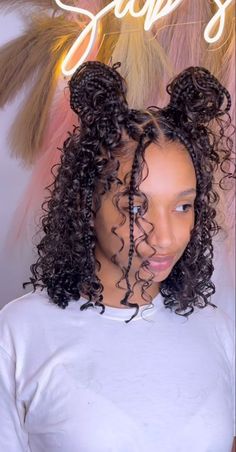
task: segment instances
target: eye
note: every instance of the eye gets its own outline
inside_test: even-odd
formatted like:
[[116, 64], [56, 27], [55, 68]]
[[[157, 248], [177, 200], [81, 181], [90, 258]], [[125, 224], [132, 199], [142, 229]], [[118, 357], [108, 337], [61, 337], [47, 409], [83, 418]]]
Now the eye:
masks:
[[[177, 206], [176, 211], [180, 213], [185, 213], [192, 209], [193, 207], [193, 205], [191, 204], [183, 204], [178, 206]], [[183, 210], [177, 210], [178, 209], [182, 209], [183, 207]]]

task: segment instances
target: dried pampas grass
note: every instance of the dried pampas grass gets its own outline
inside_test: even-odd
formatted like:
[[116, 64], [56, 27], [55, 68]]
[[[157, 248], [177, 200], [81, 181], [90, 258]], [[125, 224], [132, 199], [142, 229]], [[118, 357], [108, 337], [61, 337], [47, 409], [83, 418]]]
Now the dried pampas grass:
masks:
[[62, 60], [75, 40], [79, 33], [78, 24], [70, 21], [65, 20], [62, 16], [51, 18], [47, 16], [35, 16], [28, 30], [23, 36], [16, 39], [11, 43], [4, 46], [3, 51], [0, 55], [0, 105], [2, 106], [13, 98], [25, 82], [33, 73], [37, 74], [30, 94], [19, 114], [11, 129], [9, 138], [12, 146], [13, 155], [22, 158], [26, 165], [32, 164], [40, 151], [44, 131], [47, 121], [50, 107], [60, 73]]
[[[0, 0], [0, 8], [10, 11], [14, 9], [20, 9], [24, 8], [23, 12], [27, 12], [26, 9], [30, 6], [37, 8], [46, 9], [50, 9], [56, 11], [60, 11], [68, 15], [68, 13], [56, 4], [55, 0]], [[95, 14], [105, 6], [110, 0], [92, 0], [94, 1], [86, 0], [62, 0], [62, 3], [69, 6], [75, 6], [87, 9]]]
[[[56, 3], [55, 0], [0, 0], [0, 7], [3, 11], [3, 9], [10, 10], [19, 8], [20, 9], [25, 6], [27, 7], [31, 5], [35, 7], [46, 9], [54, 9], [52, 10], [60, 9]], [[72, 4], [71, 0], [63, 0], [64, 3], [70, 5]]]

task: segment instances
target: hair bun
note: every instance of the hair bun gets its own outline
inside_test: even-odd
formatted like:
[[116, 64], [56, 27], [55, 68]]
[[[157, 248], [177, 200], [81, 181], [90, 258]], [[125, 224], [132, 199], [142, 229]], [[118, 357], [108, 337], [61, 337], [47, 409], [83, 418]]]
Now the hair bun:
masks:
[[70, 94], [70, 104], [72, 109], [80, 118], [83, 125], [91, 126], [96, 120], [101, 121], [102, 119], [109, 120], [112, 116], [116, 116], [128, 110], [127, 102], [125, 97], [127, 89], [125, 81], [115, 69], [120, 66], [120, 63], [115, 63], [112, 67], [97, 61], [89, 61], [82, 64], [75, 72], [69, 82]]
[[[170, 95], [170, 101], [168, 108], [176, 110], [181, 117], [181, 112], [185, 117], [188, 122], [206, 123], [213, 119], [226, 113], [231, 108], [231, 100], [229, 92], [220, 83], [208, 70], [203, 67], [189, 67], [178, 75], [167, 87], [167, 91]], [[226, 104], [223, 108], [223, 106], [226, 100]]]

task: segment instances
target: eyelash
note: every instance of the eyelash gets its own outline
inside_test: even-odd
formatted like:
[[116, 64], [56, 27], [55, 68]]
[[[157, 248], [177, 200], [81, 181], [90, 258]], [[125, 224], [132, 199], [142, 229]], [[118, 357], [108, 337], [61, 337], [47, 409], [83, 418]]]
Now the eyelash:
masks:
[[[182, 206], [186, 207], [187, 205], [187, 209], [182, 211], [183, 212], [177, 212], [180, 213], [187, 213], [191, 208], [192, 210], [193, 206], [192, 204], [186, 204], [188, 203], [184, 204], [183, 204], [177, 207], [182, 207]], [[134, 204], [133, 208], [136, 209], [138, 209], [138, 211], [134, 212], [134, 215], [137, 215], [140, 208], [141, 210], [142, 206], [135, 206]], [[128, 207], [124, 209], [124, 210], [128, 211], [129, 209]]]
[[187, 213], [193, 206], [194, 205], [190, 204], [185, 203], [187, 204], [183, 204], [180, 206], [177, 207], [187, 206], [187, 209], [179, 213]]

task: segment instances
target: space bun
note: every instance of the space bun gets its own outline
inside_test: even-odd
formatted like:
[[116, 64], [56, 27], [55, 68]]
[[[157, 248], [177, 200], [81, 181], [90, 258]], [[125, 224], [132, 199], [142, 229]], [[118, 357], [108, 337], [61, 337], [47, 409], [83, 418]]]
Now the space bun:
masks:
[[91, 127], [99, 122], [103, 122], [105, 127], [107, 122], [113, 117], [122, 120], [122, 116], [128, 109], [126, 98], [126, 93], [127, 89], [125, 81], [116, 70], [121, 64], [116, 62], [112, 67], [97, 61], [89, 61], [82, 64], [75, 72], [69, 82], [70, 96], [70, 105], [72, 109], [79, 117], [83, 126]]
[[231, 106], [231, 100], [230, 95], [226, 88], [206, 69], [203, 67], [189, 67], [176, 76], [173, 80], [167, 87], [167, 91], [170, 95], [170, 101], [167, 109], [170, 109], [176, 112], [176, 117], [179, 117], [179, 121], [186, 119], [184, 121], [202, 124], [207, 123], [213, 119], [222, 115], [229, 111]]

